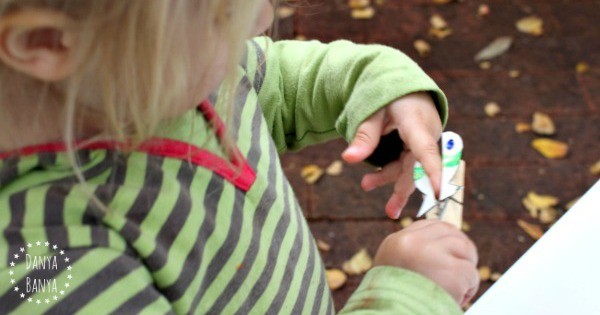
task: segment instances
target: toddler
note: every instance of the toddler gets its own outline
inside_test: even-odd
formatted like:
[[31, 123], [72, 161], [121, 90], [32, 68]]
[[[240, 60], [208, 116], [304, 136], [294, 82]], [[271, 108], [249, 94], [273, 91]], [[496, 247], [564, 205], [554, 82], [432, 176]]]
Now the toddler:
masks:
[[[399, 137], [391, 146], [399, 149], [402, 138], [406, 150], [379, 172], [364, 176], [362, 186], [366, 191], [392, 182], [395, 189], [384, 210], [392, 218], [397, 218], [413, 190], [412, 170], [415, 160], [421, 161], [438, 191], [442, 166], [436, 142], [447, 116], [446, 97], [412, 60], [392, 48], [339, 41], [326, 45], [318, 42], [274, 41], [260, 36], [272, 23], [273, 9], [269, 0], [0, 0], [0, 281], [0, 314], [53, 314], [331, 314], [335, 311], [317, 248], [291, 188], [281, 168], [278, 154], [342, 136], [351, 143], [342, 156], [349, 164], [365, 160], [377, 150], [381, 136], [395, 132]], [[339, 314], [458, 314], [478, 288], [476, 248], [464, 234], [445, 223], [425, 219], [385, 238], [375, 257], [375, 265]]]

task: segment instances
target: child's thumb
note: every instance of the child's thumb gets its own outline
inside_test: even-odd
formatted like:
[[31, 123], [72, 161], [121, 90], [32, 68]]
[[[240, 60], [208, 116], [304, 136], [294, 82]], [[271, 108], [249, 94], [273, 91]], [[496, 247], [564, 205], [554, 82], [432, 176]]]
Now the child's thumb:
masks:
[[379, 143], [382, 131], [384, 116], [382, 111], [381, 113], [377, 113], [368, 119], [359, 126], [354, 138], [349, 146], [342, 154], [342, 158], [349, 163], [356, 163], [364, 160], [371, 155]]

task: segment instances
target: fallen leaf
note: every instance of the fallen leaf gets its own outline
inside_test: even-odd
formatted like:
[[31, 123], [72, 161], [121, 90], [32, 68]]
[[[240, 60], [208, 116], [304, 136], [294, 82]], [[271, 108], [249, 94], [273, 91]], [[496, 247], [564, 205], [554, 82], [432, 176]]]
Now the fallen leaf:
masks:
[[526, 197], [526, 198], [531, 201], [533, 205], [539, 209], [551, 207], [557, 206], [560, 201], [557, 197], [550, 195], [540, 195], [533, 191], [529, 191]]
[[543, 231], [541, 227], [538, 225], [526, 222], [526, 221], [519, 219], [517, 222], [518, 226], [526, 232], [529, 236], [535, 240], [538, 240], [543, 235]]
[[348, 6], [352, 9], [362, 9], [368, 7], [370, 4], [370, 0], [349, 0], [348, 2]]
[[448, 25], [444, 18], [441, 15], [437, 14], [433, 14], [430, 18], [430, 22], [431, 26], [435, 29], [444, 29], [448, 27]]
[[531, 130], [531, 125], [528, 123], [520, 122], [515, 125], [515, 131], [518, 133], [522, 133], [527, 132]]
[[508, 74], [510, 78], [518, 78], [520, 75], [520, 71], [518, 70], [510, 70]]
[[438, 39], [443, 39], [451, 35], [452, 34], [452, 30], [448, 28], [444, 29], [439, 29], [431, 28], [429, 34], [430, 32], [430, 35]]
[[330, 251], [331, 247], [328, 243], [322, 240], [318, 239], [317, 240], [317, 248], [322, 251], [325, 252], [326, 252]]
[[539, 218], [540, 222], [544, 224], [549, 224], [554, 223], [557, 219], [559, 214], [557, 210], [553, 208], [549, 207], [548, 208], [544, 208], [540, 209]]
[[520, 19], [516, 23], [516, 28], [521, 32], [529, 34], [536, 36], [539, 36], [543, 34], [543, 20], [536, 16], [531, 16]]
[[372, 260], [365, 248], [364, 248], [359, 251], [349, 260], [343, 263], [342, 269], [349, 275], [358, 275], [364, 273], [372, 267]]
[[431, 50], [431, 46], [426, 41], [422, 39], [417, 39], [413, 44], [414, 47], [421, 57], [424, 57], [429, 55]]
[[375, 0], [375, 4], [378, 6], [380, 6], [384, 4], [385, 0]]
[[490, 280], [494, 282], [498, 281], [502, 275], [501, 273], [497, 272], [493, 272], [490, 276]]
[[589, 169], [590, 173], [595, 176], [600, 176], [600, 160], [598, 160], [598, 161], [591, 165]]
[[480, 4], [478, 8], [477, 15], [479, 17], [481, 17], [489, 15], [490, 11], [490, 9], [488, 5], [486, 4]]
[[487, 70], [491, 68], [491, 62], [487, 61], [482, 61], [484, 62], [479, 63], [479, 67], [484, 70]]
[[333, 162], [326, 168], [326, 174], [330, 176], [338, 176], [342, 173], [343, 169], [343, 165], [342, 161], [338, 160], [337, 160]]
[[277, 10], [277, 14], [280, 19], [285, 19], [294, 15], [295, 11], [295, 9], [290, 7], [284, 6], [279, 6]]
[[527, 209], [531, 217], [537, 219], [539, 215], [539, 208], [531, 201], [526, 197], [522, 199], [522, 203], [525, 208]]
[[400, 225], [404, 228], [408, 227], [409, 225], [413, 223], [414, 220], [410, 217], [405, 217], [400, 220]]
[[535, 112], [533, 115], [532, 125], [532, 130], [536, 133], [540, 135], [554, 135], [556, 131], [555, 125], [550, 117], [546, 114], [539, 112]]
[[567, 144], [563, 142], [545, 138], [540, 138], [532, 141], [531, 145], [535, 149], [541, 154], [545, 157], [551, 159], [558, 159], [566, 157], [568, 153], [569, 148]]
[[353, 9], [351, 13], [352, 18], [361, 20], [364, 19], [371, 19], [374, 17], [375, 13], [375, 9], [371, 7], [365, 7], [367, 8], [359, 9]]
[[513, 38], [509, 36], [502, 36], [504, 37], [499, 37], [494, 40], [489, 44], [477, 53], [474, 59], [478, 62], [495, 58], [503, 54], [510, 49], [513, 41]]
[[305, 179], [305, 182], [309, 184], [313, 184], [319, 180], [322, 176], [324, 172], [323, 171], [319, 166], [312, 164], [311, 164], [304, 167], [301, 172], [301, 177]]
[[482, 266], [478, 268], [480, 279], [480, 281], [484, 282], [489, 280], [491, 275], [491, 268], [488, 266]]
[[501, 109], [499, 105], [495, 102], [490, 102], [485, 105], [484, 110], [487, 116], [490, 117], [494, 117], [498, 115], [501, 111]]
[[338, 269], [327, 269], [326, 272], [326, 277], [329, 288], [333, 291], [338, 289], [343, 286], [346, 282], [347, 278], [346, 274], [342, 271]]
[[589, 64], [588, 64], [585, 62], [578, 62], [576, 66], [576, 72], [580, 74], [586, 73], [589, 69]]
[[461, 226], [461, 230], [464, 232], [469, 232], [471, 229], [471, 225], [465, 221], [463, 221]]
[[306, 41], [307, 39], [308, 38], [304, 35], [298, 34], [300, 35], [296, 35], [295, 38], [295, 40], [302, 41]]
[[454, 0], [433, 0], [433, 3], [436, 4], [446, 4], [451, 2], [452, 1]]

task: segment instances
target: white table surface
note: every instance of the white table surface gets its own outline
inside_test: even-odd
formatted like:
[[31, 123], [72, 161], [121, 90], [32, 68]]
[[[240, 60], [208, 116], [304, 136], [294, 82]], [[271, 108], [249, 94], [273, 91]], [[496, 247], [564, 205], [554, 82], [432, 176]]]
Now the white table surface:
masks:
[[600, 179], [579, 200], [543, 237], [539, 240], [467, 311], [467, 315], [493, 315], [497, 314], [508, 315], [572, 315], [600, 314]]

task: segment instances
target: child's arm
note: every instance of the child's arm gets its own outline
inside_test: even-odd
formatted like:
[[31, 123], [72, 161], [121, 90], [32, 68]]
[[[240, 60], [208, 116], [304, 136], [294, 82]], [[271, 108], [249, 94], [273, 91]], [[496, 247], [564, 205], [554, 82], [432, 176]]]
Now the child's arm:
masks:
[[404, 314], [413, 315], [462, 314], [458, 304], [463, 305], [473, 297], [479, 287], [479, 276], [476, 267], [478, 258], [476, 248], [464, 233], [449, 224], [436, 220], [421, 220], [398, 232], [392, 234], [385, 239], [380, 246], [374, 260], [376, 267], [369, 271], [340, 314]]
[[307, 42], [291, 41], [272, 42], [269, 38], [256, 38], [248, 44], [250, 53], [248, 60], [251, 79], [259, 93], [259, 99], [272, 135], [279, 151], [300, 149], [305, 146], [325, 141], [341, 135], [349, 142], [353, 139], [359, 125], [375, 112], [403, 96], [420, 91], [430, 92], [444, 123], [447, 115], [447, 101], [439, 87], [422, 71], [418, 65], [400, 51], [380, 45], [359, 45], [346, 41], [338, 41], [328, 44], [323, 44], [316, 41]]

